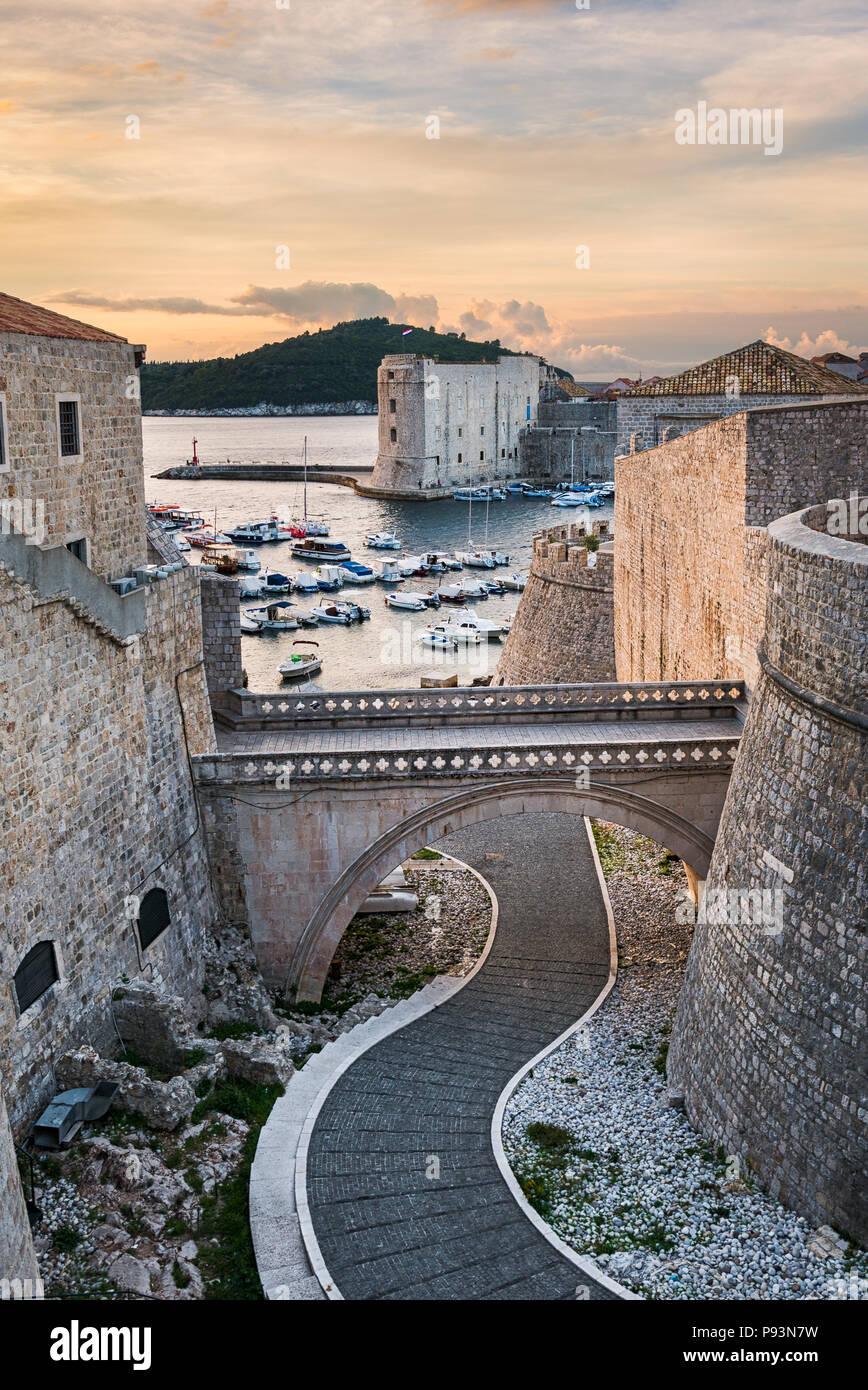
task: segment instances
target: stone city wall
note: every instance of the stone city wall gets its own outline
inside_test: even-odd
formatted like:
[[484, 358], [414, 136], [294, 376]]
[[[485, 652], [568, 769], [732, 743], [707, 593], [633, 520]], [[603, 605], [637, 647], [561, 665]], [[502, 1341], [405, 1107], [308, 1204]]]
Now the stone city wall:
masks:
[[713, 923], [697, 923], [669, 1055], [669, 1079], [685, 1093], [688, 1116], [703, 1132], [754, 1171], [771, 1191], [813, 1221], [828, 1223], [864, 1244], [868, 1231], [866, 1207], [865, 992], [868, 911], [864, 819], [868, 749], [868, 708], [864, 636], [868, 622], [868, 548], [809, 530], [804, 512], [773, 523], [768, 528], [766, 634], [760, 655], [761, 673], [734, 770], [707, 881], [707, 895], [767, 890], [778, 895], [768, 922], [752, 925], [747, 912], [730, 909]]
[[[186, 568], [148, 587], [146, 630], [123, 645], [96, 632], [62, 599], [40, 603], [31, 588], [0, 573], [0, 647], [5, 655], [0, 690], [6, 732], [0, 782], [4, 812], [0, 832], [4, 885], [0, 915], [0, 1068], [12, 1125], [31, 1120], [54, 1091], [53, 1065], [66, 1047], [87, 1041], [104, 1048], [115, 1045], [109, 997], [122, 978], [143, 977], [187, 998], [195, 1014], [202, 971], [201, 931], [216, 915], [187, 757], [212, 749], [214, 736], [203, 671], [197, 570]], [[54, 943], [59, 979], [20, 1015], [12, 977], [31, 947], [47, 939]], [[172, 923], [149, 947], [142, 949], [128, 899], [139, 899], [153, 886], [167, 891]]]

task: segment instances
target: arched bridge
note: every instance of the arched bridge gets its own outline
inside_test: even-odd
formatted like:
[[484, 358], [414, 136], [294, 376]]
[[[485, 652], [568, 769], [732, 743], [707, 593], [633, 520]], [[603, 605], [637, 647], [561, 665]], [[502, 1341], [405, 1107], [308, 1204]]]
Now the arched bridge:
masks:
[[300, 999], [318, 999], [336, 946], [361, 902], [389, 871], [424, 845], [473, 823], [530, 811], [557, 810], [606, 819], [643, 832], [683, 858], [700, 880], [705, 877], [744, 720], [744, 686], [736, 681], [663, 683], [606, 683], [536, 687], [490, 687], [261, 695], [235, 690], [216, 709], [219, 754], [193, 759], [213, 870], [230, 920], [247, 922], [264, 978]]

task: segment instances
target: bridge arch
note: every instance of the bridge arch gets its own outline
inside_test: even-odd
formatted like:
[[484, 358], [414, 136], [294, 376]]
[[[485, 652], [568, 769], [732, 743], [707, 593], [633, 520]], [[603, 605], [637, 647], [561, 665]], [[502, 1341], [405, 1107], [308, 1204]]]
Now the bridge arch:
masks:
[[471, 824], [527, 812], [556, 811], [612, 821], [639, 832], [660, 843], [684, 860], [698, 878], [706, 878], [714, 842], [710, 836], [667, 806], [626, 787], [591, 780], [586, 787], [576, 787], [576, 777], [548, 776], [472, 786], [428, 803], [379, 835], [347, 866], [320, 900], [305, 926], [293, 955], [285, 992], [296, 1000], [319, 1000], [334, 953], [346, 929], [362, 902], [391, 869], [427, 844]]

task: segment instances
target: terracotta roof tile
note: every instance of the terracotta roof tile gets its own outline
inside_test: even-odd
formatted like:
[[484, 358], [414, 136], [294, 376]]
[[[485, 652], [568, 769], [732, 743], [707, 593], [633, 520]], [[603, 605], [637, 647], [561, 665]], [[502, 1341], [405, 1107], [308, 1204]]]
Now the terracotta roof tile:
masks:
[[696, 366], [676, 375], [623, 392], [620, 397], [687, 395], [697, 396], [726, 394], [727, 378], [738, 377], [740, 396], [763, 395], [826, 395], [865, 394], [865, 387], [842, 375], [762, 340], [757, 341]]
[[127, 340], [114, 334], [0, 292], [0, 332], [23, 334], [46, 337], [123, 343]]

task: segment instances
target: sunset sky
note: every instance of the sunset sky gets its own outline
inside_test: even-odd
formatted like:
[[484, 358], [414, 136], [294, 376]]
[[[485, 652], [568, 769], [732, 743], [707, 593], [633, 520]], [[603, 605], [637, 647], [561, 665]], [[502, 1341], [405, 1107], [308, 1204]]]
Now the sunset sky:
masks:
[[[218, 0], [202, 5], [153, 0], [140, 7], [100, 0], [7, 1], [0, 17], [0, 187], [3, 290], [145, 342], [150, 360], [231, 354], [302, 331], [374, 313], [531, 349], [584, 378], [669, 372], [764, 336], [804, 353], [868, 348], [866, 267], [868, 47], [864, 0], [592, 0], [586, 10], [569, 0]], [[678, 145], [675, 113], [703, 101], [711, 106], [783, 109], [783, 151], [772, 157], [756, 145]], [[590, 268], [576, 269], [576, 246], [589, 247]], [[440, 139], [425, 138], [436, 115]]]

